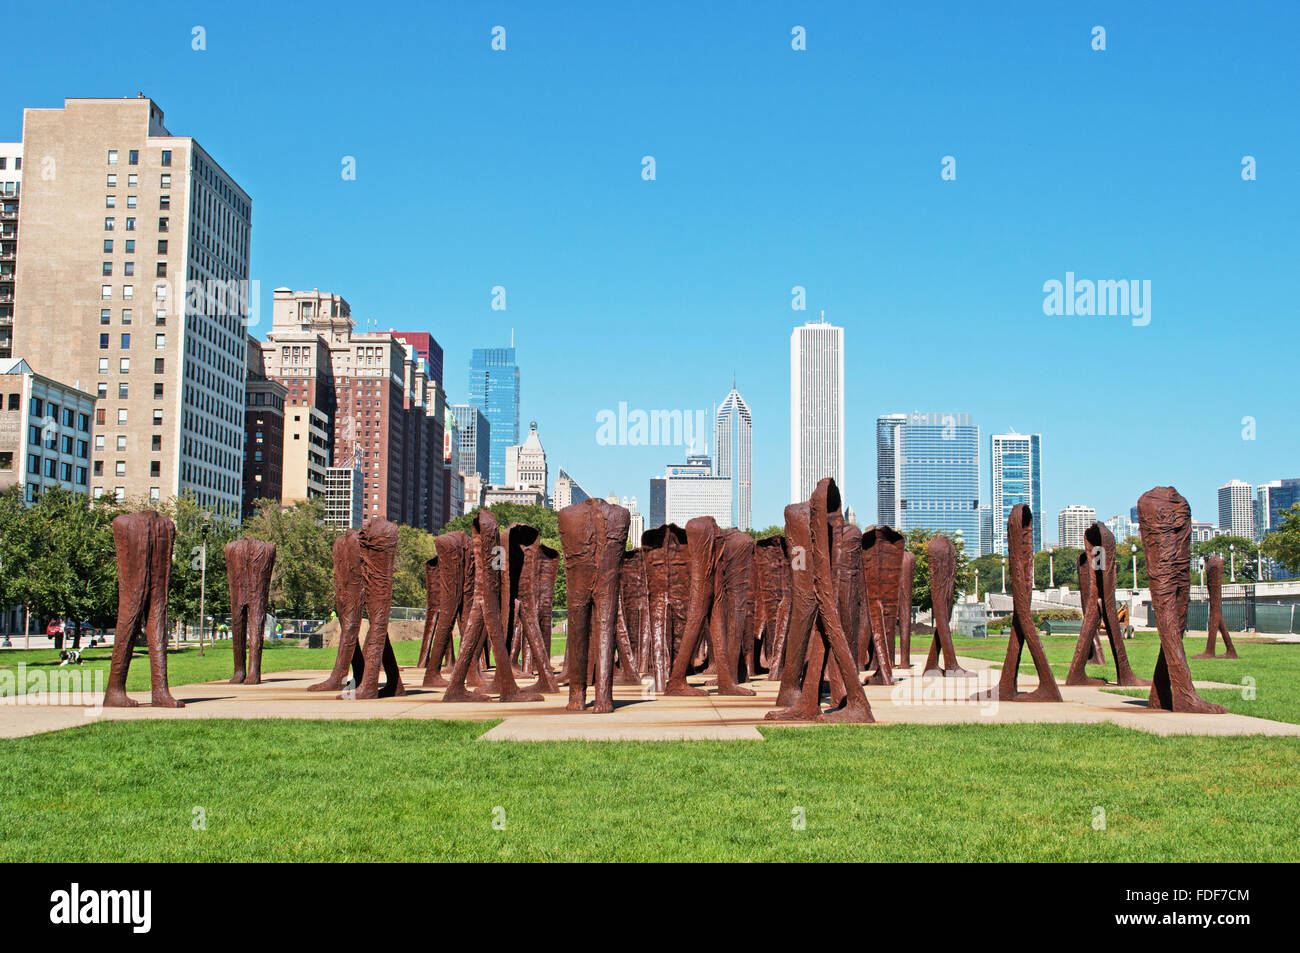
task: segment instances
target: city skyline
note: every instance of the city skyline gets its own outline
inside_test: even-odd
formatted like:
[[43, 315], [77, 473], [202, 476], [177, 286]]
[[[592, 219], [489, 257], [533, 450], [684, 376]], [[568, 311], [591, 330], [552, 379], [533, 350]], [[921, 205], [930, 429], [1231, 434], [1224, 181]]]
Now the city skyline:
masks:
[[[593, 441], [595, 413], [611, 405], [708, 407], [734, 366], [742, 376], [753, 415], [770, 423], [754, 446], [754, 524], [778, 523], [789, 494], [783, 426], [787, 405], [783, 339], [792, 325], [825, 308], [846, 331], [845, 501], [866, 517], [874, 491], [874, 422], [882, 412], [960, 406], [989, 433], [1015, 426], [1050, 440], [1043, 510], [1079, 503], [1122, 515], [1147, 487], [1172, 483], [1189, 498], [1196, 519], [1217, 523], [1216, 488], [1232, 477], [1257, 485], [1297, 473], [1285, 387], [1267, 375], [1251, 393], [1187, 400], [1208, 355], [1253, 367], [1257, 337], [1221, 334], [1224, 315], [1271, 337], [1286, 332], [1289, 216], [1297, 191], [1269, 157], [1289, 155], [1297, 133], [1270, 121], [1289, 101], [1273, 39], [1225, 23], [1213, 67], [1194, 75], [1177, 65], [1202, 44], [1195, 6], [1156, 18], [1118, 10], [1110, 15], [1111, 50], [1094, 55], [1072, 16], [1048, 11], [1030, 29], [999, 12], [954, 11], [946, 34], [992, 38], [963, 48], [962, 68], [981, 71], [984, 88], [921, 89], [879, 79], [941, 58], [938, 50], [876, 48], [878, 75], [854, 78], [861, 51], [847, 37], [872, 35], [868, 15], [849, 11], [831, 27], [811, 21], [807, 53], [792, 57], [780, 17], [732, 24], [720, 13], [670, 5], [635, 27], [648, 41], [634, 46], [620, 33], [628, 14], [612, 14], [614, 43], [582, 42], [583, 70], [634, 65], [631, 75], [660, 76], [672, 65], [689, 88], [723, 89], [740, 68], [752, 89], [724, 101], [734, 144], [701, 135], [718, 120], [677, 88], [637, 79], [591, 91], [564, 62], [566, 28], [523, 8], [507, 8], [512, 48], [493, 59], [482, 18], [466, 10], [436, 21], [413, 9], [411, 35], [399, 38], [360, 22], [344, 44], [324, 28], [276, 11], [234, 4], [249, 30], [214, 35], [202, 54], [169, 25], [60, 22], [40, 7], [15, 12], [17, 30], [59, 29], [67, 41], [35, 52], [19, 48], [0, 139], [19, 139], [22, 107], [56, 107], [71, 95], [154, 96], [184, 133], [197, 137], [254, 200], [250, 275], [261, 282], [262, 338], [273, 287], [330, 285], [384, 325], [431, 331], [445, 349], [453, 402], [466, 402], [457, 374], [474, 347], [515, 334], [537, 381], [521, 394], [521, 414], [542, 421], [550, 455], [588, 486], [640, 486], [666, 462], [662, 448], [608, 448]], [[416, 61], [430, 31], [448, 38], [431, 78], [456, 86], [432, 125], [413, 122], [402, 76], [301, 77], [277, 60], [278, 36], [300, 28], [314, 49], [381, 50]], [[1152, 280], [1152, 322], [1043, 315], [1041, 286], [1067, 272]], [[1062, 115], [1101, 113], [1132, 87], [1159, 91], [1136, 143], [1103, 136], [1085, 158], [1054, 137], [1036, 137], [1044, 95]], [[1167, 361], [1179, 374], [1141, 376], [1141, 385], [1101, 387], [1086, 407], [1047, 372], [1075, 353]], [[333, 128], [338, 115], [351, 117], [337, 133], [296, 148], [290, 160], [270, 159], [265, 143], [278, 140], [278, 111], [263, 104], [269, 84], [305, 127]], [[111, 42], [147, 42], [157, 55], [130, 74], [81, 52]], [[630, 358], [609, 327], [627, 327], [643, 345], [661, 335], [681, 341], [669, 363]], [[875, 111], [883, 140], [845, 123], [829, 90]], [[619, 367], [611, 378], [544, 387], [576, 361]], [[931, 27], [919, 12], [893, 11], [886, 22], [895, 36], [926, 38]], [[1119, 181], [1128, 183], [1123, 214], [1076, 215]], [[1009, 387], [977, 368], [1001, 368], [1010, 339], [1029, 374]], [[766, 116], [796, 114], [814, 148], [786, 144]], [[547, 129], [538, 103], [569, 96], [581, 109]], [[1218, 128], [1186, 133], [1187, 117], [1207, 108], [1234, 117]], [[1134, 150], [1150, 156], [1156, 139], [1177, 142], [1177, 161], [1133, 163]], [[379, 129], [400, 127], [412, 142], [401, 150], [380, 149]], [[1228, 60], [1252, 97], [1231, 96], [1218, 65]], [[700, 25], [683, 48], [672, 28], [676, 11]], [[1259, 180], [1241, 180], [1242, 155], [1259, 158]], [[956, 156], [957, 179], [940, 179], [940, 159]], [[640, 159], [655, 155], [658, 179], [642, 180]], [[509, 308], [493, 311], [491, 290], [507, 288]], [[586, 128], [587, 117], [609, 111], [612, 127]], [[1121, 466], [1097, 467], [1098, 447], [1118, 456]], [[788, 220], [775, 212], [797, 194], [799, 212]], [[238, 64], [260, 62], [267, 73], [255, 81]], [[793, 287], [806, 289], [805, 311], [792, 310]], [[1036, 95], [1023, 92], [1026, 75], [1045, 79]], [[1061, 76], [1050, 65], [1066, 57], [1078, 69]], [[356, 160], [356, 178], [339, 176], [345, 157]], [[1011, 104], [990, 115], [989, 98]], [[437, 175], [420, 179], [430, 155]]]

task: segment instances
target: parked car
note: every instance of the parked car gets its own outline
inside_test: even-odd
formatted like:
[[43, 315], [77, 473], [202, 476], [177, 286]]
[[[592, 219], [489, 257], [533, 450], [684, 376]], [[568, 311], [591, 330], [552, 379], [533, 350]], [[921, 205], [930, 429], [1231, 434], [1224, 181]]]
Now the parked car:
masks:
[[47, 624], [45, 636], [53, 638], [66, 632], [65, 621], [59, 619], [53, 619]]

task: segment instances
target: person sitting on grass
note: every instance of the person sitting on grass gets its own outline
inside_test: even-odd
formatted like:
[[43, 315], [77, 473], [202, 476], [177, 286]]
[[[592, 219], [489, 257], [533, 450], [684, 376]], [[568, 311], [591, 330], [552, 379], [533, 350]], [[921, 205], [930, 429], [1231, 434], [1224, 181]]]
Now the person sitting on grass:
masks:
[[82, 664], [81, 652], [77, 647], [60, 651], [60, 668], [70, 664], [74, 664], [78, 665]]

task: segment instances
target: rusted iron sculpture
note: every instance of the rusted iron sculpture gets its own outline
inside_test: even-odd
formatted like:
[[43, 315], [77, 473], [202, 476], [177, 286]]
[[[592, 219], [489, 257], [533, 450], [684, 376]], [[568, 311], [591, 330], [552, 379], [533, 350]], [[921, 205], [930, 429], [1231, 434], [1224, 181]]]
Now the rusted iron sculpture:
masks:
[[[1033, 513], [1026, 504], [1016, 504], [1011, 508], [1007, 523], [1007, 557], [1012, 586], [1013, 612], [1006, 655], [999, 682], [998, 697], [1000, 701], [1059, 702], [1063, 700], [1032, 619], [1032, 595], [1034, 578]], [[1020, 659], [1027, 643], [1034, 662], [1040, 684], [1033, 692], [1020, 693], [1017, 689]]]
[[338, 691], [344, 688], [347, 669], [351, 666], [354, 686], [360, 683], [364, 668], [363, 657], [358, 643], [364, 598], [364, 588], [360, 549], [360, 532], [355, 529], [349, 529], [335, 540], [332, 549], [336, 616], [340, 626], [340, 639], [335, 661], [329, 677], [308, 687], [308, 691]]
[[[538, 586], [540, 578], [540, 532], [529, 524], [515, 523], [507, 530], [507, 546], [509, 565], [503, 595], [506, 630], [521, 644], [527, 644], [531, 650], [531, 655], [539, 661], [536, 667], [538, 679], [531, 691], [554, 694], [559, 689], [550, 665], [549, 656], [538, 620]], [[504, 691], [502, 671], [510, 668], [510, 659], [498, 657], [496, 691]]]
[[790, 570], [784, 534], [779, 534], [758, 540], [755, 551], [754, 574], [755, 617], [750, 624], [753, 638], [759, 648], [759, 660], [768, 671], [768, 679], [780, 679], [782, 649], [790, 619]]
[[540, 674], [541, 664], [551, 669], [552, 623], [554, 593], [559, 564], [559, 552], [539, 541], [536, 580], [534, 585], [537, 610], [538, 630], [541, 634], [546, 655], [539, 661], [527, 639], [523, 639], [522, 671], [526, 674]]
[[227, 544], [224, 550], [231, 610], [231, 632], [234, 673], [231, 684], [260, 685], [260, 669], [270, 584], [276, 557], [276, 544], [253, 538], [242, 538]]
[[620, 644], [625, 637], [630, 645], [633, 666], [638, 674], [638, 684], [642, 675], [648, 672], [653, 662], [651, 654], [649, 596], [645, 564], [645, 552], [640, 547], [623, 553], [620, 570], [619, 614]]
[[[1229, 630], [1224, 621], [1222, 613], [1222, 582], [1224, 561], [1222, 555], [1214, 554], [1206, 558], [1206, 582], [1208, 591], [1209, 612], [1207, 645], [1205, 651], [1192, 657], [1198, 659], [1220, 657], [1226, 659], [1237, 659], [1238, 655], [1233, 644]], [[1221, 633], [1225, 644], [1225, 653], [1221, 656], [1216, 656], [1216, 637]]]
[[[712, 649], [718, 671], [719, 694], [751, 696], [756, 693], [740, 684], [749, 679], [750, 672], [742, 643], [749, 628], [748, 617], [755, 548], [755, 542], [749, 534], [736, 528], [730, 528], [719, 533], [720, 551], [715, 593], [709, 624]], [[725, 683], [722, 676], [724, 671], [728, 674]]]
[[644, 532], [642, 537], [650, 615], [650, 630], [649, 665], [641, 670], [653, 677], [654, 691], [661, 692], [666, 688], [671, 670], [674, 649], [680, 639], [685, 620], [682, 610], [689, 602], [689, 567], [687, 541], [684, 529], [674, 524], [667, 524]]
[[[1103, 522], [1094, 522], [1084, 533], [1084, 549], [1079, 558], [1079, 583], [1084, 619], [1066, 682], [1067, 686], [1107, 684], [1105, 680], [1088, 676], [1085, 669], [1086, 664], [1095, 664], [1090, 656], [1097, 656], [1100, 629], [1103, 623], [1115, 658], [1118, 684], [1125, 686], [1147, 686], [1151, 683], [1136, 676], [1130, 666], [1119, 627], [1115, 601], [1116, 581], [1115, 543], [1113, 535]], [[1099, 664], [1105, 664], [1103, 655]]]
[[1190, 557], [1191, 511], [1187, 502], [1174, 487], [1156, 487], [1140, 496], [1137, 507], [1140, 532], [1145, 555], [1152, 602], [1161, 644], [1148, 699], [1148, 707], [1181, 712], [1204, 713], [1224, 713], [1225, 709], [1200, 697], [1194, 688], [1182, 641], [1190, 592]]
[[432, 636], [436, 627], [438, 607], [440, 600], [440, 591], [438, 579], [438, 559], [436, 555], [425, 562], [426, 616], [419, 653], [416, 664], [418, 668], [426, 667], [428, 654], [432, 644]]
[[912, 620], [912, 604], [916, 557], [905, 545], [900, 572], [898, 603], [899, 608], [898, 645], [898, 654], [896, 658], [896, 668], [911, 669], [910, 654], [910, 640]]
[[504, 613], [509, 597], [509, 561], [506, 549], [502, 545], [497, 521], [489, 508], [483, 507], [475, 511], [472, 526], [471, 547], [474, 565], [473, 586], [469, 619], [462, 637], [461, 653], [453, 669], [449, 684], [443, 696], [443, 702], [492, 701], [490, 694], [466, 687], [471, 665], [481, 658], [485, 644], [490, 644], [495, 667], [494, 688], [501, 702], [541, 701], [545, 698], [540, 692], [521, 689], [515, 680], [507, 643]]
[[[768, 720], [830, 721], [835, 722], [871, 722], [875, 721], [858, 676], [857, 667], [841, 625], [835, 597], [835, 568], [832, 561], [836, 550], [840, 496], [834, 481], [823, 477], [807, 503], [788, 505], [785, 509], [785, 524], [792, 569], [792, 607], [790, 627], [787, 637], [777, 709], [766, 714]], [[824, 712], [820, 710], [821, 683], [829, 659], [836, 667], [845, 697], [842, 708]]]
[[[927, 559], [934, 626], [935, 630], [927, 657], [922, 670], [923, 674], [940, 674], [947, 677], [966, 677], [973, 674], [959, 666], [951, 637], [950, 623], [955, 591], [956, 553], [953, 543], [946, 535], [938, 534], [927, 543]], [[937, 668], [942, 653], [943, 669]]]
[[863, 532], [856, 525], [845, 523], [841, 530], [840, 558], [837, 564], [837, 603], [844, 632], [854, 658], [860, 663], [863, 646], [869, 643], [869, 616], [863, 604], [862, 569], [861, 557]]
[[472, 556], [469, 537], [462, 531], [454, 531], [436, 536], [434, 545], [437, 552], [437, 609], [433, 617], [433, 629], [429, 628], [429, 616], [426, 616], [426, 631], [432, 633], [431, 644], [425, 659], [425, 672], [421, 687], [444, 687], [448, 683], [440, 674], [444, 661], [454, 666], [456, 659], [452, 638], [453, 627], [459, 622], [463, 640], [472, 599]]
[[[387, 519], [375, 518], [364, 523], [359, 537], [364, 596], [369, 628], [362, 653], [364, 669], [355, 692], [356, 699], [369, 699], [406, 695], [389, 637], [389, 621], [391, 610], [394, 567], [398, 542], [398, 527]], [[378, 683], [381, 664], [385, 674], [386, 682], [382, 690]]]
[[673, 659], [669, 679], [663, 693], [672, 696], [702, 696], [707, 694], [706, 688], [688, 685], [687, 677], [706, 629], [710, 631], [712, 658], [715, 662], [719, 695], [753, 695], [752, 691], [738, 685], [728, 642], [730, 632], [726, 617], [727, 613], [717, 597], [726, 589], [722, 573], [727, 539], [712, 516], [701, 516], [689, 520], [685, 528], [690, 569], [690, 598], [685, 630], [679, 647]]
[[104, 707], [135, 707], [139, 704], [126, 694], [126, 683], [134, 641], [143, 627], [149, 651], [151, 684], [151, 704], [158, 707], [179, 708], [185, 704], [172, 696], [168, 686], [166, 653], [168, 637], [166, 611], [175, 527], [172, 521], [153, 510], [146, 509], [116, 517], [112, 524], [118, 576], [118, 607], [112, 660], [103, 702]]
[[[870, 645], [876, 670], [868, 684], [893, 685], [892, 665], [894, 637], [900, 626], [899, 611], [901, 580], [906, 549], [906, 538], [887, 525], [870, 527], [862, 536], [862, 581], [863, 599], [870, 625]], [[910, 587], [907, 602], [910, 611]]]
[[566, 648], [566, 672], [569, 690], [568, 711], [583, 712], [586, 704], [588, 657], [594, 652], [594, 711], [599, 713], [613, 712], [614, 652], [616, 637], [621, 558], [625, 550], [630, 518], [629, 510], [606, 501], [589, 499], [561, 509], [558, 518], [566, 578], [568, 633]]

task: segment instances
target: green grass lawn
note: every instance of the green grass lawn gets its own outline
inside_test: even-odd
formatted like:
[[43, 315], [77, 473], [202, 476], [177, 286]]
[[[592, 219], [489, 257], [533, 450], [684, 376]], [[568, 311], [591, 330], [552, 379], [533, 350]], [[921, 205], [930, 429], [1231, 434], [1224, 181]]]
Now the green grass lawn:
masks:
[[[1060, 860], [1281, 861], [1300, 857], [1300, 760], [1295, 739], [1154, 736], [1111, 726], [832, 726], [766, 729], [764, 742], [594, 743], [492, 743], [473, 740], [490, 725], [463, 721], [204, 721], [107, 722], [0, 743], [0, 861], [757, 860]], [[1105, 830], [1093, 829], [1096, 807], [1105, 811]], [[204, 811], [207, 829], [194, 829], [195, 807]], [[806, 829], [793, 829], [796, 810], [804, 811]]]
[[[1292, 723], [1300, 723], [1300, 644], [1247, 642], [1244, 637], [1233, 640], [1241, 657], [1236, 660], [1211, 659], [1199, 660], [1190, 658], [1205, 649], [1206, 636], [1202, 633], [1184, 638], [1184, 645], [1193, 679], [1243, 685], [1243, 689], [1205, 689], [1202, 697], [1224, 706], [1230, 712]], [[1140, 632], [1124, 643], [1131, 666], [1140, 677], [1151, 678], [1159, 651], [1159, 638], [1155, 632]], [[1064, 684], [1078, 635], [1042, 636], [1050, 665], [1059, 682]], [[953, 637], [958, 654], [1000, 661], [1005, 658], [1007, 639], [1004, 635], [984, 639]], [[1087, 666], [1087, 674], [1115, 681], [1115, 669], [1109, 641], [1102, 637], [1108, 663], [1104, 666]], [[1027, 648], [1022, 655], [1020, 671], [1029, 675], [1036, 671]], [[920, 642], [913, 640], [913, 654], [923, 660], [928, 643], [923, 636]], [[1120, 694], [1146, 697], [1146, 691], [1116, 690]], [[1243, 683], [1244, 679], [1253, 679], [1253, 698]]]

